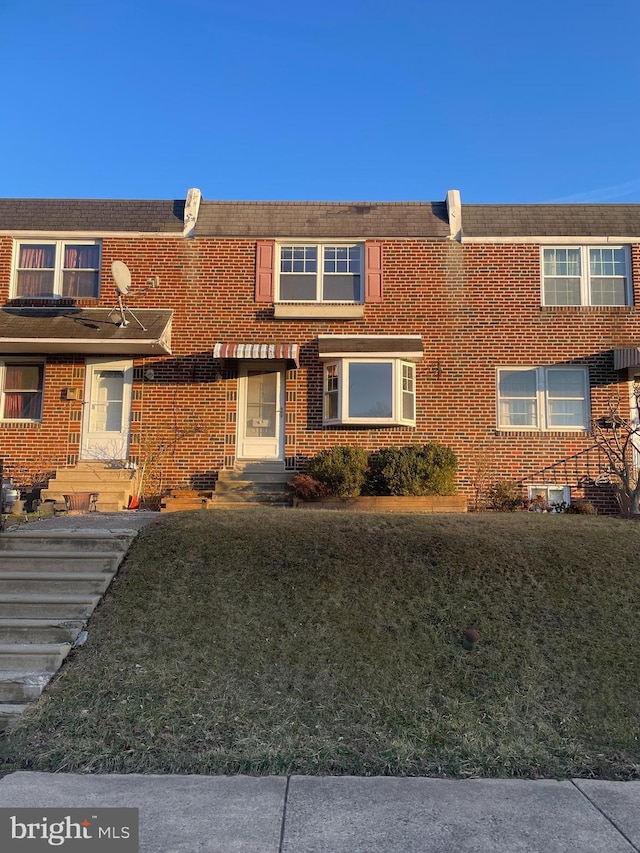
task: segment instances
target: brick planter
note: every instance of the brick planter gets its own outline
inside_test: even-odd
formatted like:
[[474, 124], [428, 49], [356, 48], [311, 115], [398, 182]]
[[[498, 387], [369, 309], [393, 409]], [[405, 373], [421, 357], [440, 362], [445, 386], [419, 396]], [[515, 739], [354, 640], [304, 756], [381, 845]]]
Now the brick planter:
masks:
[[453, 513], [468, 512], [467, 499], [462, 496], [360, 496], [351, 498], [329, 498], [316, 501], [305, 501], [298, 498], [293, 498], [293, 507], [303, 509], [320, 509], [365, 512], [433, 513]]

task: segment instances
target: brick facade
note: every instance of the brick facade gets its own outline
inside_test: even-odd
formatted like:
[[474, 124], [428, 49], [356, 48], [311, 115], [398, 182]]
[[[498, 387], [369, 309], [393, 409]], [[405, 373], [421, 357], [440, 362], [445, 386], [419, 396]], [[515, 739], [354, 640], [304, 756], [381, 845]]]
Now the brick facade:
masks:
[[[383, 300], [365, 304], [363, 317], [351, 319], [275, 319], [272, 302], [256, 301], [256, 240], [274, 235], [252, 229], [252, 237], [194, 233], [196, 237], [184, 238], [181, 233], [122, 233], [110, 222], [112, 233], [102, 232], [101, 298], [67, 303], [76, 307], [111, 307], [116, 303], [110, 263], [123, 260], [131, 271], [133, 286], [128, 302], [131, 309], [162, 308], [173, 310], [171, 355], [131, 355], [134, 363], [130, 434], [130, 460], [140, 465], [150, 460], [148, 490], [212, 486], [220, 469], [232, 467], [236, 459], [240, 360], [213, 358], [214, 342], [294, 343], [300, 345], [300, 366], [285, 365], [284, 461], [289, 469], [303, 466], [307, 457], [338, 444], [357, 444], [371, 450], [392, 445], [437, 441], [452, 447], [460, 461], [458, 489], [473, 502], [474, 481], [482, 470], [491, 478], [510, 477], [524, 482], [570, 484], [573, 496], [586, 496], [611, 510], [611, 493], [594, 484], [601, 467], [590, 432], [498, 430], [496, 414], [496, 368], [502, 366], [584, 365], [589, 369], [591, 417], [602, 416], [615, 393], [628, 402], [627, 371], [614, 371], [613, 349], [637, 344], [640, 336], [640, 236], [623, 240], [631, 247], [635, 307], [542, 307], [540, 243], [532, 239], [456, 241], [440, 233], [406, 237], [374, 235], [383, 245]], [[322, 426], [323, 366], [318, 357], [318, 335], [421, 335], [425, 355], [416, 364], [416, 426]], [[81, 453], [83, 400], [64, 400], [64, 388], [83, 388], [87, 353], [46, 355], [43, 419], [36, 423], [0, 422], [1, 452], [7, 471], [54, 469], [75, 464]], [[14, 239], [29, 231], [23, 224], [20, 234], [5, 226], [0, 235], [0, 302], [7, 307], [37, 303], [10, 299]], [[294, 239], [305, 234], [301, 232], [275, 235]], [[0, 358], [13, 355], [10, 347], [4, 346]], [[32, 233], [47, 236], [41, 223]], [[143, 289], [157, 275], [160, 284]]]

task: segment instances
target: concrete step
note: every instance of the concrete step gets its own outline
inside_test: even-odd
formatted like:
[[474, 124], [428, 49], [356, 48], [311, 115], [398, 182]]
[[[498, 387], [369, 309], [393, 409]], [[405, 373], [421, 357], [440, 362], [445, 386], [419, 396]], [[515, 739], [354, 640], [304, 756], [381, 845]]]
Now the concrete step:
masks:
[[86, 553], [99, 552], [126, 553], [136, 533], [128, 533], [106, 534], [102, 531], [87, 529], [83, 531], [70, 532], [42, 531], [35, 525], [21, 525], [19, 529], [0, 536], [0, 552], [11, 551], [22, 551], [45, 550], [49, 552], [65, 552], [80, 551]]
[[248, 481], [258, 483], [288, 483], [290, 476], [284, 472], [282, 468], [280, 470], [274, 471], [261, 471], [259, 470], [253, 471], [245, 469], [227, 470], [223, 470], [218, 473], [218, 483], [228, 483]]
[[50, 478], [49, 485], [53, 483], [63, 483], [92, 482], [127, 483], [135, 478], [135, 472], [127, 469], [102, 469], [83, 466], [71, 469], [59, 469], [56, 473], [54, 477]]
[[52, 619], [25, 619], [0, 617], [0, 643], [73, 643], [86, 623], [83, 619], [72, 620]]
[[116, 571], [122, 556], [119, 552], [89, 552], [85, 553], [81, 551], [61, 552], [55, 551], [30, 551], [24, 550], [8, 551], [4, 550], [0, 563], [0, 579], [7, 572], [24, 571], [80, 573], [89, 571], [111, 573]]
[[67, 619], [71, 620], [88, 618], [100, 601], [102, 595], [60, 594], [35, 594], [31, 595], [23, 593], [0, 593], [0, 617], [17, 618], [44, 618]]
[[288, 489], [288, 483], [284, 480], [270, 480], [263, 482], [259, 482], [252, 480], [242, 479], [244, 480], [237, 479], [235, 480], [219, 480], [216, 484], [215, 493], [239, 492], [240, 491], [260, 493], [285, 493]]
[[0, 703], [19, 704], [37, 699], [51, 679], [53, 673], [47, 672], [17, 671], [0, 672]]
[[0, 647], [0, 672], [15, 671], [33, 671], [53, 673], [58, 670], [71, 648], [71, 643], [24, 643], [8, 644], [2, 643]]
[[0, 731], [8, 729], [16, 723], [24, 711], [29, 706], [26, 704], [0, 704]]
[[[88, 491], [99, 495], [95, 503], [95, 509], [99, 512], [117, 512], [127, 508], [132, 491], [128, 490], [112, 491], [102, 491], [96, 488], [89, 488], [85, 489], [79, 489], [76, 491]], [[65, 503], [64, 494], [74, 494], [69, 490], [65, 490], [59, 491], [50, 489], [42, 490], [41, 496], [43, 501], [54, 501], [63, 508]]]
[[73, 574], [50, 572], [4, 572], [0, 573], [0, 594], [19, 594], [56, 595], [60, 594], [87, 595], [101, 595], [106, 591], [114, 575], [102, 572], [86, 572]]
[[283, 462], [275, 460], [266, 460], [249, 459], [245, 460], [236, 460], [233, 471], [252, 473], [277, 472], [282, 473], [285, 471]]

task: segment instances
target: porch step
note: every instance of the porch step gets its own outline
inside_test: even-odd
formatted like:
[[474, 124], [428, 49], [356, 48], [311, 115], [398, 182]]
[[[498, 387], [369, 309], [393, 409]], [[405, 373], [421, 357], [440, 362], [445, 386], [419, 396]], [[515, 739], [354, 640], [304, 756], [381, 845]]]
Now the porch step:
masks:
[[30, 701], [37, 699], [64, 661], [111, 582], [136, 533], [124, 530], [114, 533], [88, 527], [84, 531], [64, 532], [40, 531], [37, 525], [25, 525], [25, 529], [0, 535], [0, 730], [12, 725]]
[[26, 671], [5, 671], [0, 673], [0, 704], [19, 704], [37, 699], [51, 679], [54, 673], [48, 672]]
[[84, 492], [98, 493], [99, 497], [95, 507], [99, 511], [119, 511], [128, 505], [129, 499], [135, 490], [136, 473], [134, 470], [97, 462], [80, 462], [73, 468], [62, 468], [57, 470], [55, 476], [49, 480], [48, 488], [43, 490], [41, 494], [42, 500], [52, 500], [63, 502], [63, 495]]
[[89, 571], [93, 573], [114, 573], [120, 561], [118, 552], [90, 552], [74, 551], [66, 552], [27, 550], [4, 550], [0, 551], [2, 555], [2, 561], [0, 565], [0, 579], [6, 576], [6, 572], [27, 571], [35, 571], [41, 573], [64, 571], [67, 575], [71, 576]]
[[0, 596], [4, 593], [14, 595], [20, 594], [65, 595], [100, 595], [105, 592], [111, 581], [114, 574], [103, 572], [78, 572], [71, 575], [61, 572], [45, 572], [23, 571], [6, 572], [3, 569], [0, 573]]
[[0, 730], [9, 728], [17, 722], [21, 715], [28, 706], [27, 704], [0, 704]]
[[81, 531], [40, 531], [37, 524], [22, 526], [19, 531], [9, 533], [0, 537], [0, 552], [4, 558], [6, 552], [38, 551], [54, 557], [58, 553], [80, 552], [86, 555], [97, 553], [101, 556], [108, 553], [121, 560], [136, 534], [128, 531], [111, 534], [89, 529]]
[[89, 617], [100, 601], [101, 595], [63, 594], [57, 594], [0, 593], [0, 617], [27, 618], [85, 619]]
[[0, 671], [10, 671], [19, 670], [32, 672], [37, 671], [44, 673], [52, 673], [56, 672], [71, 649], [71, 643], [18, 643], [10, 644], [2, 643], [0, 647]]
[[163, 498], [161, 505], [161, 512], [168, 512], [203, 509], [207, 508], [213, 496], [213, 492], [204, 490], [172, 490], [170, 494]]
[[56, 619], [26, 619], [5, 617], [0, 619], [0, 643], [73, 643], [84, 626], [85, 622], [83, 619], [72, 620]]

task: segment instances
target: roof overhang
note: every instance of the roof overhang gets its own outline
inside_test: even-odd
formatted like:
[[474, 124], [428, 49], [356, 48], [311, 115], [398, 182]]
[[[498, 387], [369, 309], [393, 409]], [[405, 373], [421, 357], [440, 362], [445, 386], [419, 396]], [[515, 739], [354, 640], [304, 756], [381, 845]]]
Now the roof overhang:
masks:
[[402, 358], [409, 361], [420, 361], [424, 355], [422, 339], [420, 335], [319, 335], [318, 340], [319, 358], [323, 360], [331, 358], [358, 357], [367, 358]]
[[119, 310], [99, 309], [43, 309], [6, 307], [0, 310], [0, 353], [70, 354], [75, 353], [94, 355], [154, 355], [171, 354], [171, 327], [173, 311], [167, 309], [138, 309], [133, 313], [127, 310], [125, 326]]
[[627, 369], [625, 368], [640, 366], [640, 347], [627, 347], [623, 348], [618, 348], [613, 350], [614, 358], [614, 369], [616, 370]]
[[226, 358], [260, 360], [285, 360], [292, 361], [297, 368], [299, 364], [299, 344], [271, 344], [244, 342], [232, 343], [218, 342], [214, 344], [214, 358]]

